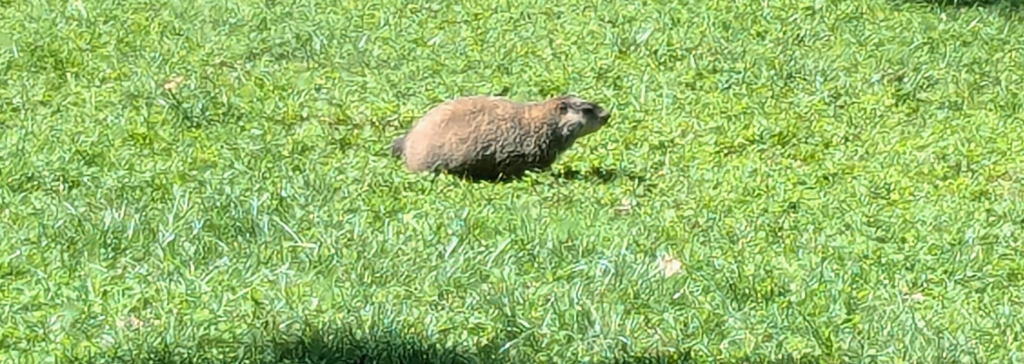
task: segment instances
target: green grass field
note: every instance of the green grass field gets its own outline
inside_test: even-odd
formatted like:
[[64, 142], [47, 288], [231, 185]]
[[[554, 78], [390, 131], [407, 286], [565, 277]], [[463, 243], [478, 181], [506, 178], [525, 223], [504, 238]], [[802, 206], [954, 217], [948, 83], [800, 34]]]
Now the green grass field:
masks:
[[[639, 363], [654, 362], [733, 363], [1024, 363], [1024, 11], [1009, 5], [966, 7], [878, 0], [668, 1], [436, 1], [286, 1], [0, 0], [0, 363], [352, 363], [362, 355], [377, 363]], [[388, 144], [433, 104], [458, 96], [495, 93], [506, 87], [521, 101], [575, 92], [613, 110], [612, 124], [580, 142], [547, 171], [505, 184], [408, 174], [388, 153]]]

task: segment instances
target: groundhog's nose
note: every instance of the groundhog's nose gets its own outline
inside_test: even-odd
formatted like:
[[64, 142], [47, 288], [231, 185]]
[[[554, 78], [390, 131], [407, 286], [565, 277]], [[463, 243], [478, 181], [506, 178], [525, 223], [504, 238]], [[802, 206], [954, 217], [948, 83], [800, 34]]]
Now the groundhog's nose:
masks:
[[598, 114], [599, 119], [603, 121], [607, 121], [610, 117], [610, 113], [608, 110], [604, 109], [602, 109]]

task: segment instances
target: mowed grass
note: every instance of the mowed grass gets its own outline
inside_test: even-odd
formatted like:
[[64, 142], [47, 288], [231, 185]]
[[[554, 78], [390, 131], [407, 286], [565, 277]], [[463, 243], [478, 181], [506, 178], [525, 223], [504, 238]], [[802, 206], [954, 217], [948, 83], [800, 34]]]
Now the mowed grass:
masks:
[[[371, 362], [486, 363], [635, 362], [686, 359], [696, 363], [796, 362], [843, 363], [1024, 362], [1024, 141], [1024, 17], [1008, 8], [961, 8], [871, 0], [685, 1], [397, 1], [7, 1], [0, 8], [0, 363], [134, 362], [205, 363], [350, 362], [364, 353]], [[520, 101], [572, 92], [613, 109], [612, 125], [582, 140], [549, 171], [508, 183], [480, 183], [410, 174], [387, 153], [388, 144], [433, 104], [458, 96], [495, 93], [505, 87]], [[679, 270], [668, 277], [661, 262]]]

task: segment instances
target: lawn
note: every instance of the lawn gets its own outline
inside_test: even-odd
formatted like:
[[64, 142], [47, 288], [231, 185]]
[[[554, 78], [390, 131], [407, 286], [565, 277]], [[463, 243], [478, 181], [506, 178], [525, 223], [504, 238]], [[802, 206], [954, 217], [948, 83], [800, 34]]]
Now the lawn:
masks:
[[[1024, 363], [1024, 10], [1011, 5], [956, 6], [888, 0], [652, 1], [569, 0], [549, 6], [539, 1], [286, 1], [0, 0], [0, 363], [353, 363], [362, 356], [369, 363], [751, 363]], [[503, 184], [407, 173], [388, 145], [434, 104], [458, 96], [495, 93], [507, 88], [509, 97], [526, 101], [572, 92], [613, 110], [612, 124], [580, 141], [549, 170]]]

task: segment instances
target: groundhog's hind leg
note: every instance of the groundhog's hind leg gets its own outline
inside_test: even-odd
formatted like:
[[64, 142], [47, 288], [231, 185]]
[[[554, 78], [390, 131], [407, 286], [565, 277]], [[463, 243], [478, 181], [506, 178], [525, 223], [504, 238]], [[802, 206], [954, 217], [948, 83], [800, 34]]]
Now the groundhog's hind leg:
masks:
[[398, 138], [393, 141], [390, 148], [392, 156], [397, 158], [401, 156], [404, 152], [404, 146], [405, 136], [403, 136]]

